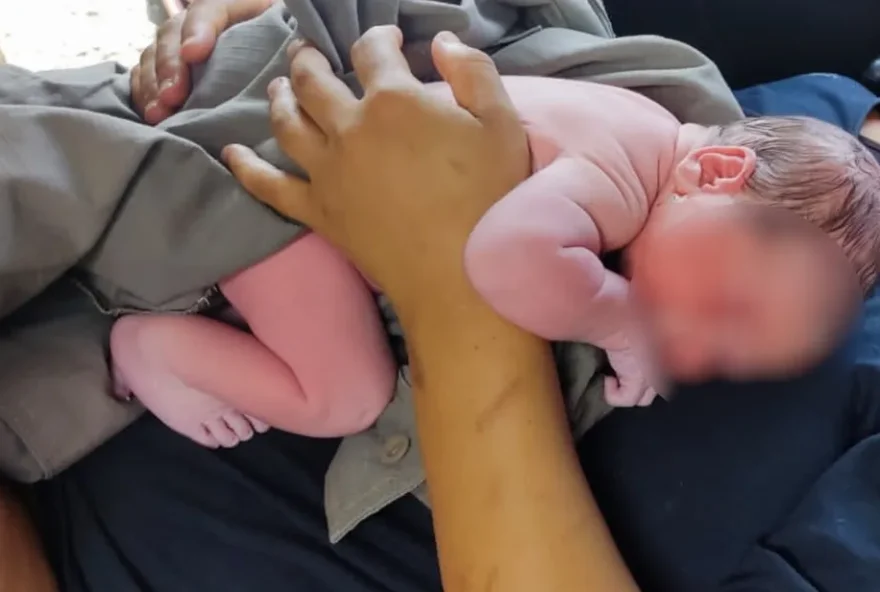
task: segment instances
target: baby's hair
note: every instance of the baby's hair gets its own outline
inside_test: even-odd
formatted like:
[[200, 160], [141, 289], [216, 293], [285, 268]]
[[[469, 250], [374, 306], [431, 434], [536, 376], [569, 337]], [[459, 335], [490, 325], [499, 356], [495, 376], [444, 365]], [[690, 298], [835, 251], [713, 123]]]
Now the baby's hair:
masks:
[[836, 126], [808, 117], [768, 117], [742, 119], [733, 123], [712, 128], [708, 144], [746, 147], [754, 151], [757, 158], [755, 171], [746, 184], [747, 191], [759, 202], [786, 208], [820, 227], [839, 244], [854, 267], [864, 292], [871, 288], [878, 277], [878, 257], [880, 253], [880, 166], [872, 154], [854, 137]]

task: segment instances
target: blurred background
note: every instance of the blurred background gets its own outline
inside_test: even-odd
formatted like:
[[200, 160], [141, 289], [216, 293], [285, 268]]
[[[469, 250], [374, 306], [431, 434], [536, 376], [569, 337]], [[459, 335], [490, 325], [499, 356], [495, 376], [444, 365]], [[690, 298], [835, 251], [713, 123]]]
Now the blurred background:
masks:
[[0, 0], [0, 47], [10, 63], [35, 70], [82, 66], [109, 60], [116, 61], [126, 66], [132, 66], [137, 62], [140, 51], [152, 41], [156, 28], [149, 19], [147, 3], [143, 0]]

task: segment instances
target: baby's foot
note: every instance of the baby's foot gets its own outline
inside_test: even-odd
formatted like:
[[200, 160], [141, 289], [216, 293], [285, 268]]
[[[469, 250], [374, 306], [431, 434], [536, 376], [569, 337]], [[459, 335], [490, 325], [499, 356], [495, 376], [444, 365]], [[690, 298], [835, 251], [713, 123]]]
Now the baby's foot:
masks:
[[176, 377], [160, 371], [149, 373], [143, 369], [134, 373], [130, 380], [119, 366], [114, 363], [114, 395], [130, 400], [132, 394], [149, 410], [164, 423], [177, 432], [209, 448], [230, 448], [251, 439], [255, 433], [264, 433], [270, 428], [266, 423], [242, 413], [210, 394], [188, 387]]

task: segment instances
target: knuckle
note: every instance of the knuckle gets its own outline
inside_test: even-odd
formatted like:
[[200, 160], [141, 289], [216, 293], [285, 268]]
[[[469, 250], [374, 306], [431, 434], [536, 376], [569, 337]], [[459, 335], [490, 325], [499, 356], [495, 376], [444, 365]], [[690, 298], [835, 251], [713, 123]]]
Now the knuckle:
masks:
[[293, 113], [288, 109], [282, 106], [273, 104], [270, 109], [269, 117], [271, 126], [278, 142], [282, 148], [286, 148], [290, 141], [297, 133], [298, 128], [297, 121]]
[[397, 34], [399, 34], [399, 30], [396, 26], [390, 25], [378, 25], [370, 28], [353, 44], [350, 52], [353, 60], [359, 57], [377, 47], [385, 44], [389, 41], [389, 37], [393, 38]]
[[301, 90], [305, 90], [311, 88], [315, 83], [316, 79], [316, 75], [311, 69], [304, 67], [295, 59], [291, 67], [291, 82], [294, 89]]
[[379, 38], [381, 37], [381, 29], [378, 27], [371, 27], [359, 38], [354, 43], [351, 51], [353, 55], [362, 52]]
[[399, 117], [403, 110], [408, 110], [416, 97], [412, 89], [397, 86], [389, 84], [376, 86], [364, 102], [364, 109], [372, 116], [382, 118], [395, 117]]
[[350, 54], [353, 60], [362, 54], [365, 43], [368, 36], [371, 35], [372, 29], [368, 29], [366, 33], [357, 39], [353, 44], [350, 51]]
[[294, 127], [291, 119], [286, 111], [279, 108], [272, 108], [270, 111], [270, 123], [278, 138], [279, 142], [283, 142], [292, 132]]

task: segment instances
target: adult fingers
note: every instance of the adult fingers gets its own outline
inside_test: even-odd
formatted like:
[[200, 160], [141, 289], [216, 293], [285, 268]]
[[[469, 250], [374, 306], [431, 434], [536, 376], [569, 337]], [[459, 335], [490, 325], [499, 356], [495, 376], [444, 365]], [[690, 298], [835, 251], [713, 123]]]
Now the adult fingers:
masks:
[[181, 39], [181, 55], [184, 61], [190, 64], [201, 63], [208, 59], [214, 48], [217, 39], [222, 32], [235, 24], [254, 18], [267, 10], [272, 4], [274, 0], [195, 0], [187, 10], [182, 24]]
[[185, 101], [190, 89], [189, 68], [183, 61], [181, 57], [181, 38], [184, 19], [184, 15], [180, 14], [165, 22], [158, 30], [155, 46], [155, 72], [157, 83], [157, 95], [162, 104], [171, 109], [177, 108]]
[[291, 52], [293, 56], [290, 70], [292, 87], [300, 106], [305, 113], [309, 115], [319, 128], [327, 135], [335, 134], [340, 129], [345, 126], [351, 117], [358, 102], [348, 87], [334, 74], [328, 61], [317, 49], [309, 46], [295, 45]]
[[139, 63], [132, 68], [130, 75], [130, 80], [131, 102], [138, 114], [143, 115], [144, 109], [146, 104], [141, 83], [141, 77], [140, 73], [141, 67]]
[[308, 226], [315, 227], [316, 223], [320, 224], [320, 209], [313, 206], [309, 199], [309, 184], [305, 181], [282, 171], [262, 159], [250, 149], [239, 145], [230, 145], [223, 150], [222, 157], [234, 176], [251, 195], [283, 215], [299, 221]]
[[394, 26], [378, 26], [370, 29], [355, 42], [351, 52], [352, 62], [358, 78], [366, 94], [379, 89], [414, 87], [420, 84], [413, 75], [401, 50], [403, 39], [400, 29]]
[[[155, 125], [170, 115], [169, 111], [158, 101], [158, 84], [155, 69], [155, 54], [156, 50], [155, 44], [150, 46], [142, 52], [138, 69], [132, 71], [132, 77], [137, 76], [137, 94], [133, 96], [136, 109], [149, 124]], [[131, 83], [135, 85], [133, 77]]]
[[152, 44], [144, 49], [139, 58], [139, 63], [131, 71], [132, 101], [136, 108], [141, 115], [145, 113], [147, 104], [156, 99], [158, 90], [155, 79], [155, 44]]
[[273, 81], [269, 86], [270, 105], [269, 110], [273, 134], [286, 155], [309, 171], [313, 161], [312, 154], [326, 145], [326, 137], [310, 117], [299, 108], [291, 86], [290, 80], [286, 78], [280, 78]]
[[488, 55], [483, 52], [465, 45], [453, 34], [448, 32], [441, 32], [436, 36], [432, 45], [432, 52], [435, 64], [440, 74], [449, 85], [459, 105], [484, 122], [494, 124], [519, 124], [515, 109], [494, 63]]

